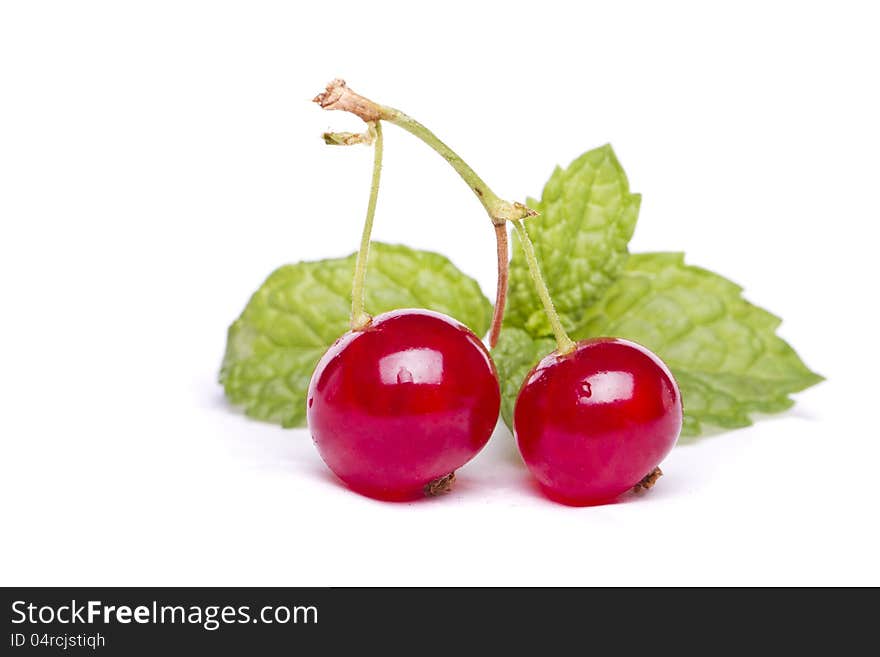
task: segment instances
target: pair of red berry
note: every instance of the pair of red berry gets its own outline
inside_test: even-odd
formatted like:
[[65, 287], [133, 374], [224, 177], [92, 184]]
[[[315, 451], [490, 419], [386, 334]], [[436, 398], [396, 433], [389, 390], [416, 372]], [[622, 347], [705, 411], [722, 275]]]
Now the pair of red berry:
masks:
[[[474, 333], [448, 316], [424, 310], [397, 310], [375, 317], [365, 329], [348, 331], [324, 354], [313, 375], [308, 394], [308, 423], [320, 454], [332, 471], [355, 491], [381, 499], [406, 501], [431, 491], [484, 448], [497, 423], [500, 403], [498, 376], [488, 350]], [[579, 342], [569, 354], [550, 353], [534, 367], [524, 381], [515, 405], [514, 424], [519, 448], [528, 467], [549, 496], [566, 504], [583, 505], [608, 502], [641, 482], [672, 449], [683, 421], [680, 394], [672, 375], [659, 358], [642, 346], [620, 339], [602, 338]]]
[[455, 471], [482, 450], [496, 426], [500, 404], [498, 376], [489, 353], [477, 335], [450, 317], [429, 311], [397, 310], [372, 318], [366, 313], [364, 292], [367, 255], [379, 184], [383, 149], [382, 121], [392, 122], [419, 138], [446, 159], [479, 198], [492, 221], [498, 243], [498, 285], [490, 344], [498, 338], [505, 306], [508, 266], [507, 225], [511, 221], [518, 234], [531, 276], [557, 340], [558, 349], [540, 361], [527, 376], [516, 401], [513, 426], [524, 461], [549, 495], [563, 502], [581, 505], [609, 501], [648, 478], [676, 441], [682, 422], [681, 398], [674, 379], [659, 358], [639, 345], [619, 339], [597, 339], [574, 343], [569, 339], [555, 310], [522, 220], [536, 214], [524, 205], [501, 200], [465, 162], [428, 129], [399, 110], [378, 104], [352, 91], [342, 80], [334, 80], [314, 99], [323, 109], [350, 111], [368, 124], [365, 134], [327, 133], [324, 137], [329, 144], [374, 143], [375, 151], [371, 192], [352, 288], [351, 330], [339, 339], [320, 360], [310, 382], [307, 405], [308, 424], [321, 456], [334, 473], [356, 491], [381, 499], [402, 500], [443, 490]]

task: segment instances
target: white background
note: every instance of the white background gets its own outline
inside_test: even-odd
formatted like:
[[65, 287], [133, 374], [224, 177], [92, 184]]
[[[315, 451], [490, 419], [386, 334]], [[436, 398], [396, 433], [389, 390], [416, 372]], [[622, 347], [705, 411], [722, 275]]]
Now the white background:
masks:
[[[877, 17], [871, 3], [441, 3], [154, 2], [5, 2], [0, 9], [0, 434], [3, 446], [0, 487], [0, 583], [7, 585], [712, 584], [879, 584], [876, 271], [880, 156]], [[632, 250], [685, 250], [690, 262], [714, 269], [745, 286], [748, 298], [786, 318], [781, 333], [828, 382], [800, 395], [792, 412], [674, 449], [658, 487], [640, 499], [599, 508], [571, 509], [548, 502], [535, 491], [503, 425], [479, 458], [460, 471], [457, 490], [441, 499], [402, 506], [377, 502], [349, 493], [327, 473], [306, 432], [250, 421], [227, 406], [216, 380], [228, 325], [269, 272], [286, 262], [347, 254], [356, 248], [369, 185], [370, 149], [325, 147], [318, 135], [325, 129], [359, 129], [354, 117], [322, 111], [308, 100], [336, 75], [377, 101], [399, 107], [435, 129], [505, 198], [537, 195], [553, 167], [611, 141], [643, 203]], [[445, 252], [491, 294], [495, 285], [492, 231], [478, 203], [439, 157], [391, 125], [374, 237]]]

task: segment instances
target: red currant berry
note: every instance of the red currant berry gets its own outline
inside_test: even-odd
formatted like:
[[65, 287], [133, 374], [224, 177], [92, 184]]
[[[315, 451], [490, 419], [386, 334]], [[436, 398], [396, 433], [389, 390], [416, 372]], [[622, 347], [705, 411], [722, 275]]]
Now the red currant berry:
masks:
[[573, 352], [562, 356], [552, 353], [539, 362], [525, 379], [515, 406], [514, 425], [519, 448], [528, 467], [548, 495], [555, 500], [572, 505], [590, 505], [610, 501], [636, 485], [654, 469], [673, 447], [681, 430], [682, 410], [679, 389], [670, 371], [656, 355], [640, 345], [622, 339], [600, 338], [579, 342]]
[[323, 355], [310, 381], [307, 404], [308, 422], [315, 443], [324, 461], [341, 480], [362, 494], [386, 500], [404, 500], [422, 496], [429, 484], [455, 471], [483, 449], [496, 425], [500, 403], [499, 385], [494, 365], [481, 339], [463, 325], [437, 312], [405, 309], [376, 316], [365, 330], [347, 332]]

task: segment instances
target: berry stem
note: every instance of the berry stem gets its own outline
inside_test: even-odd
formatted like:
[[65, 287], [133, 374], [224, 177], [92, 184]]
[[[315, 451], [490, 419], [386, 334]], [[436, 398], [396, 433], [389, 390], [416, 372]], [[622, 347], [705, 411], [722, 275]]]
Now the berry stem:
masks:
[[519, 219], [512, 222], [518, 237], [527, 263], [530, 275], [549, 321], [557, 343], [557, 354], [562, 355], [572, 352], [576, 345], [570, 338], [563, 327], [539, 267], [533, 245], [528, 235], [523, 221]]
[[494, 225], [504, 225], [507, 218], [513, 216], [512, 204], [499, 198], [468, 164], [463, 159], [426, 127], [417, 121], [400, 111], [389, 107], [381, 107], [381, 117], [403, 129], [420, 139], [445, 159], [471, 189], [483, 206]]
[[501, 258], [502, 249], [507, 253], [507, 240], [506, 221], [515, 221], [538, 214], [521, 203], [507, 201], [498, 197], [464, 160], [425, 126], [399, 110], [376, 103], [351, 90], [343, 80], [337, 79], [328, 84], [326, 90], [313, 99], [324, 109], [347, 111], [356, 115], [368, 123], [384, 120], [394, 124], [417, 137], [444, 158], [472, 190], [485, 209], [495, 228], [498, 253], [498, 283], [495, 308], [489, 342], [494, 348], [500, 331], [506, 297], [509, 261], [507, 257]]
[[494, 348], [500, 335], [508, 290], [509, 266], [509, 252], [507, 228], [506, 224], [495, 224], [498, 264], [497, 268], [498, 272], [497, 279], [496, 299], [489, 337], [489, 345]]
[[383, 152], [383, 142], [382, 129], [379, 121], [370, 123], [369, 131], [374, 135], [374, 159], [370, 193], [360, 246], [356, 261], [352, 290], [352, 302], [350, 324], [352, 330], [361, 330], [370, 324], [372, 317], [365, 311], [365, 283], [370, 241], [380, 182]]

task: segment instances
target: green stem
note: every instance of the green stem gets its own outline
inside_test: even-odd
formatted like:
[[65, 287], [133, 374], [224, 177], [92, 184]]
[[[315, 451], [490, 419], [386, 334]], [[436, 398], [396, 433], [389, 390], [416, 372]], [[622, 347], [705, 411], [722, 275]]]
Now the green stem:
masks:
[[378, 121], [371, 125], [371, 129], [375, 132], [374, 153], [374, 160], [370, 193], [366, 217], [364, 224], [360, 246], [356, 261], [352, 291], [352, 302], [350, 323], [352, 330], [361, 330], [370, 324], [372, 317], [365, 311], [365, 283], [370, 241], [379, 188], [383, 153], [383, 145], [382, 128]]
[[[385, 120], [398, 126], [416, 136], [444, 158], [460, 176], [474, 193], [485, 209], [496, 230], [497, 249], [499, 254], [506, 250], [506, 221], [515, 221], [537, 214], [519, 202], [509, 202], [497, 196], [466, 162], [424, 125], [400, 111], [374, 102], [351, 90], [343, 80], [333, 80], [322, 93], [313, 99], [324, 109], [347, 111], [354, 114], [366, 122], [378, 124], [379, 120]], [[490, 346], [494, 347], [500, 331], [506, 297], [509, 261], [499, 256], [498, 265], [498, 284], [490, 337]]]
[[539, 267], [532, 243], [527, 233], [524, 222], [518, 219], [513, 222], [516, 231], [526, 259], [529, 271], [539, 297], [549, 321], [557, 343], [557, 352], [561, 355], [569, 353], [575, 348], [575, 344], [570, 338], [563, 327]]
[[459, 175], [475, 194], [485, 209], [493, 223], [504, 224], [511, 209], [511, 204], [498, 197], [468, 164], [454, 151], [422, 124], [400, 111], [389, 107], [379, 106], [381, 118], [400, 127], [418, 138], [444, 158]]

